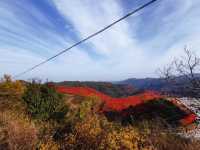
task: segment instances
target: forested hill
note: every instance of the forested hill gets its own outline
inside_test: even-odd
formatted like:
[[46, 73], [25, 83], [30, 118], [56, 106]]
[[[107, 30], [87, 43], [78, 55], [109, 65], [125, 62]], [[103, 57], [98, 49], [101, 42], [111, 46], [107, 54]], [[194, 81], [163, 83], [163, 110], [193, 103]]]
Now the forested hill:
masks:
[[90, 81], [88, 82], [72, 81], [64, 81], [62, 82], [52, 82], [53, 84], [61, 86], [65, 86], [82, 87], [89, 87], [97, 90], [101, 92], [111, 96], [114, 97], [124, 97], [137, 94], [137, 93], [142, 92], [133, 87], [135, 86], [133, 86], [128, 84], [114, 84], [110, 82], [94, 82]]

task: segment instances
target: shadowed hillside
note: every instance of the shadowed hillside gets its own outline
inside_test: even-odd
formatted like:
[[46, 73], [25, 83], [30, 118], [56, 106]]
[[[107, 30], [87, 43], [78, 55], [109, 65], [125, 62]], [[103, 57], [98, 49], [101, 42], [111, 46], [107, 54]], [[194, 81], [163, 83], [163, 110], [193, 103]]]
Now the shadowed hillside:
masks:
[[[195, 94], [191, 92], [193, 91], [188, 91], [185, 87], [190, 84], [190, 82], [187, 78], [183, 76], [178, 76], [180, 77], [175, 77], [174, 82], [176, 82], [176, 85], [173, 84], [167, 81], [163, 78], [143, 78], [139, 79], [135, 78], [131, 78], [126, 80], [115, 82], [112, 83], [116, 84], [127, 85], [131, 85], [137, 89], [138, 91], [145, 90], [153, 90], [158, 91], [164, 93], [165, 93], [176, 96], [185, 97], [191, 96], [192, 98], [194, 95]], [[195, 74], [196, 78], [199, 79], [200, 74]]]
[[114, 98], [88, 87], [73, 87], [57, 86], [56, 89], [61, 93], [65, 94], [69, 94], [83, 96], [94, 96], [100, 98], [100, 99], [104, 104], [105, 105], [101, 108], [108, 118], [112, 120], [122, 120], [126, 122], [129, 122], [131, 116], [135, 116], [132, 118], [135, 120], [143, 120], [147, 119], [156, 118], [158, 117], [163, 119], [169, 123], [172, 124], [189, 124], [193, 123], [196, 119], [197, 116], [192, 112], [185, 107], [182, 107], [185, 109], [183, 109], [174, 103], [175, 100], [169, 101], [165, 99], [165, 97], [160, 95], [159, 93], [151, 91], [147, 91], [137, 95], [120, 98]]

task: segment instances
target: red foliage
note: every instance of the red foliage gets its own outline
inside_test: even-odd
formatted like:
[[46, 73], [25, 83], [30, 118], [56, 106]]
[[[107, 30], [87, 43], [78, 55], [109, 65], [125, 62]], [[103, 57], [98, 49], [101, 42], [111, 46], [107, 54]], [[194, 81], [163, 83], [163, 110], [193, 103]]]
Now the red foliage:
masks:
[[[104, 112], [109, 111], [117, 111], [119, 112], [132, 106], [140, 105], [148, 101], [153, 100], [158, 100], [164, 97], [159, 94], [159, 93], [152, 91], [147, 91], [141, 94], [138, 94], [138, 95], [121, 98], [114, 98], [112, 97], [97, 91], [94, 89], [86, 87], [71, 87], [59, 86], [55, 88], [59, 91], [58, 92], [75, 95], [84, 96], [96, 96], [100, 98], [105, 104], [104, 108], [103, 109]], [[197, 118], [195, 114], [191, 113], [184, 118], [180, 120], [180, 123], [183, 125], [187, 125], [193, 123], [196, 119]], [[177, 103], [175, 100], [173, 102], [174, 104]]]
[[144, 93], [133, 96], [131, 96], [123, 98], [112, 98], [108, 101], [107, 101], [106, 105], [107, 103], [107, 108], [112, 110], [121, 111], [124, 109], [126, 109], [130, 107], [130, 106], [134, 106], [142, 104], [147, 101], [152, 100], [156, 100], [161, 98], [162, 97], [158, 94], [154, 92], [148, 91], [146, 92], [144, 92]]
[[[184, 111], [187, 111], [188, 115], [187, 115], [182, 119], [179, 121], [183, 126], [186, 126], [192, 123], [197, 119], [197, 115], [192, 112], [190, 112], [192, 111], [187, 109]], [[172, 98], [172, 103], [180, 108], [186, 108], [186, 107], [182, 102], [175, 98], [173, 100]]]
[[105, 101], [109, 99], [111, 99], [111, 97], [107, 95], [97, 91], [94, 89], [86, 87], [71, 87], [59, 86], [55, 88], [59, 91], [58, 92], [69, 94], [75, 95], [86, 96], [96, 96], [100, 98], [101, 100]]
[[127, 108], [131, 106], [135, 106], [143, 103], [150, 100], [162, 98], [162, 96], [158, 93], [150, 91], [145, 92], [141, 94], [139, 94], [135, 96], [131, 96], [123, 98], [113, 98], [107, 95], [97, 91], [91, 88], [85, 87], [68, 87], [60, 86], [56, 88], [59, 92], [64, 93], [76, 95], [85, 96], [96, 96], [100, 98], [101, 100], [105, 102], [105, 110], [103, 111], [111, 110], [116, 111], [120, 111]]
[[198, 117], [194, 114], [192, 113], [188, 115], [187, 116], [180, 120], [180, 123], [185, 126], [190, 124], [194, 122], [197, 118]]

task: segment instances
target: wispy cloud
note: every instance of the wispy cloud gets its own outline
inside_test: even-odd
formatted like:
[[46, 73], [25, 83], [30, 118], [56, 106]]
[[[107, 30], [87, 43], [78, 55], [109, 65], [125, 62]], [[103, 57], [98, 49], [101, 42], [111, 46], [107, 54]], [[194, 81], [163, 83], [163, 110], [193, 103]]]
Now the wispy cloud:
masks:
[[[130, 27], [128, 22], [124, 21], [98, 36], [88, 42], [94, 47], [96, 51], [105, 55], [107, 59], [100, 63], [104, 66], [104, 70], [99, 70], [99, 73], [103, 72], [104, 76], [108, 76], [112, 74], [112, 78], [114, 75], [115, 77], [124, 76], [132, 70], [138, 71], [138, 66], [135, 62], [139, 63], [144, 59], [145, 55], [138, 45], [133, 33]], [[54, 1], [57, 8], [64, 16], [68, 20], [70, 20], [80, 37], [84, 38], [92, 33], [97, 31], [103, 27], [109, 24], [123, 15], [123, 9], [118, 1], [104, 0], [100, 1], [97, 3], [91, 0], [83, 1], [79, 0], [75, 1], [70, 1], [58, 0]], [[116, 72], [114, 74], [110, 72]]]
[[[100, 35], [51, 62], [24, 76], [24, 78], [29, 78], [38, 76], [44, 79], [47, 78], [54, 80], [117, 80], [130, 77], [140, 77], [155, 76], [155, 70], [182, 52], [183, 47], [187, 45], [193, 49], [200, 53], [200, 38], [199, 19], [200, 15], [199, 2], [195, 0], [187, 1], [177, 0], [173, 0], [161, 1], [130, 18], [118, 24]], [[134, 1], [126, 2], [122, 0], [103, 0], [99, 1], [87, 0], [59, 0], [29, 1], [23, 0], [19, 1], [11, 0], [0, 0], [0, 49], [1, 55], [0, 60], [1, 74], [6, 73], [15, 74], [43, 60], [83, 38], [109, 24], [114, 20], [117, 19], [144, 2], [137, 3]]]

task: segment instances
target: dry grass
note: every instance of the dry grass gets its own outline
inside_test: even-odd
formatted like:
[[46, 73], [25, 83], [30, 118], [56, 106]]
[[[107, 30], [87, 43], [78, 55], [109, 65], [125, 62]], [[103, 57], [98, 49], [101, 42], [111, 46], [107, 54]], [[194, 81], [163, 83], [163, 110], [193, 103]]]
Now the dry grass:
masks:
[[120, 149], [127, 150], [146, 150], [144, 149], [152, 150], [152, 147], [149, 142], [148, 144], [145, 140], [139, 133], [137, 129], [132, 127], [132, 126], [123, 127], [119, 124], [111, 123], [113, 122], [108, 122], [106, 118], [102, 116], [94, 115], [90, 115], [92, 116], [87, 116], [85, 119], [80, 122], [76, 123], [76, 124], [73, 128], [73, 129], [72, 133], [64, 135], [66, 136], [66, 137], [62, 144], [64, 150], [65, 149], [69, 149], [74, 150], [79, 149], [86, 150], [90, 149], [101, 150], [107, 149], [110, 150], [122, 150]]
[[155, 150], [198, 150], [200, 149], [200, 145], [199, 140], [190, 138], [186, 138], [177, 134], [181, 130], [172, 128], [165, 123], [164, 121], [160, 120], [156, 119], [158, 120], [149, 121], [145, 121], [138, 124], [134, 127], [139, 129], [140, 136], [145, 137], [145, 140], [153, 146]]
[[60, 128], [68, 127], [66, 124], [58, 124], [55, 122], [32, 121], [28, 116], [25, 107], [20, 98], [20, 96], [14, 97], [0, 96], [0, 150], [34, 150], [37, 148], [40, 150], [57, 150], [61, 149], [74, 150], [124, 150], [200, 150], [200, 142], [194, 139], [188, 139], [178, 136], [175, 131], [173, 132], [165, 129], [169, 128], [163, 121], [159, 120], [140, 122], [134, 125], [123, 126], [119, 123], [114, 122], [110, 122], [102, 115], [98, 112], [102, 105], [99, 100], [93, 97], [87, 98], [70, 96], [66, 98], [66, 105], [69, 105], [70, 111], [67, 117], [68, 118], [67, 123], [70, 123], [70, 130], [61, 130], [63, 137], [55, 142], [54, 136], [56, 131]]
[[21, 150], [30, 150], [35, 149], [35, 148], [37, 144], [37, 134], [38, 132], [36, 128], [32, 122], [27, 118], [24, 116], [13, 114], [14, 113], [9, 111], [7, 112], [1, 112], [0, 117], [0, 121], [1, 125], [0, 127], [3, 134], [2, 139], [3, 139], [0, 144], [2, 149]]
[[44, 143], [40, 144], [39, 149], [40, 150], [60, 150], [60, 148], [59, 144], [56, 144], [58, 143], [51, 141], [53, 140], [50, 140]]
[[25, 89], [25, 88], [24, 84], [20, 81], [16, 80], [17, 81], [12, 80], [11, 76], [7, 75], [4, 75], [4, 77], [0, 79], [0, 96], [4, 96], [13, 98], [18, 97], [22, 95]]
[[122, 150], [120, 149], [127, 150], [200, 150], [200, 144], [198, 140], [192, 139], [187, 139], [176, 134], [176, 130], [172, 131], [167, 129], [165, 123], [161, 124], [162, 121], [156, 120], [149, 122], [142, 122], [134, 126], [129, 125], [127, 126], [122, 126], [118, 124], [112, 122], [108, 122], [105, 117], [97, 115], [88, 115], [83, 121], [77, 122], [73, 128], [72, 133], [68, 134], [68, 133], [64, 136], [66, 137], [62, 144], [63, 149], [68, 149], [73, 150], [80, 149], [84, 150], [93, 149], [98, 150], [102, 149], [102, 150], [106, 149], [111, 150]]

